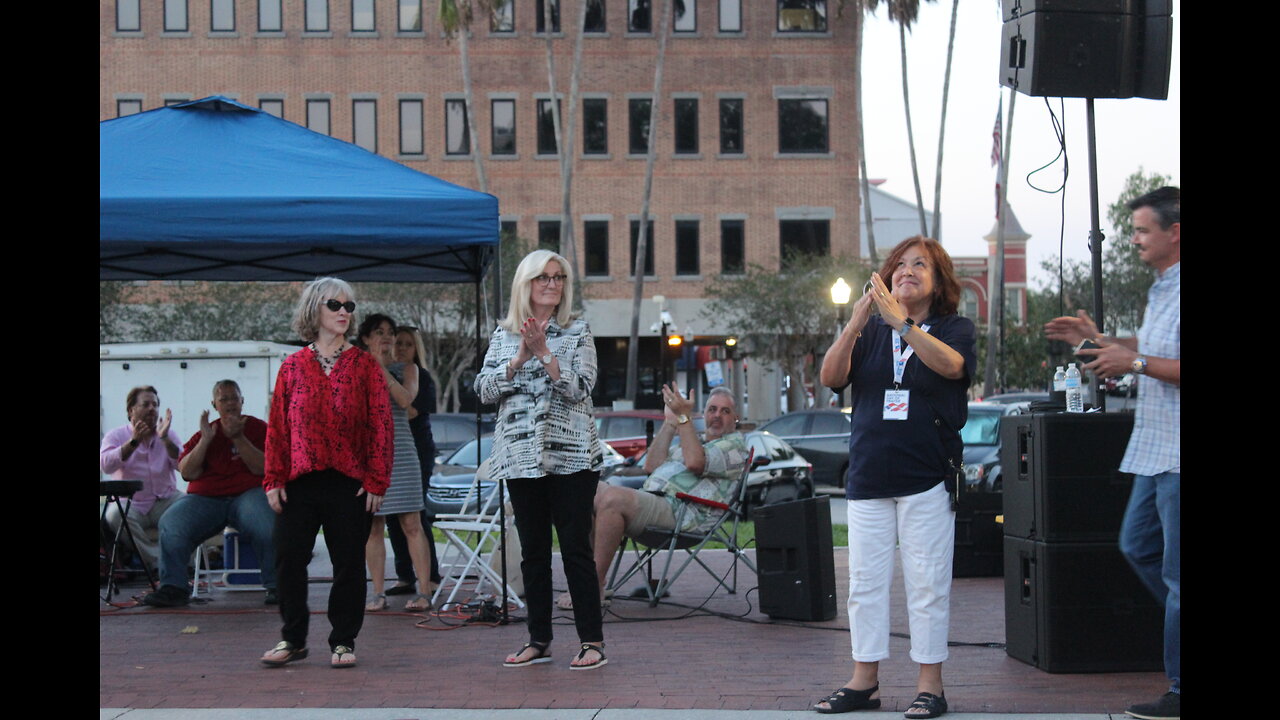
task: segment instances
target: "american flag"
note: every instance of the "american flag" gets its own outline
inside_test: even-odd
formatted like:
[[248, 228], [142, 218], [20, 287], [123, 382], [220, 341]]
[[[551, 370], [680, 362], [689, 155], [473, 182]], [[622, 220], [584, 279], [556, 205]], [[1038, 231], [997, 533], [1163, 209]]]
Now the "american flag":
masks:
[[991, 162], [992, 166], [997, 168], [995, 190], [996, 211], [995, 214], [998, 220], [1000, 213], [1000, 196], [1001, 188], [1000, 181], [1002, 157], [1002, 109], [1003, 97], [1001, 95], [996, 117], [992, 133], [993, 141], [993, 145], [991, 157]]

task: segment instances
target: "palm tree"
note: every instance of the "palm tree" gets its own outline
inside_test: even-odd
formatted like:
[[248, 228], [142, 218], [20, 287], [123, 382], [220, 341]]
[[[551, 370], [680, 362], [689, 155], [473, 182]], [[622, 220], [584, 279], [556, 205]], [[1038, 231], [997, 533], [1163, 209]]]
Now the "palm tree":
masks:
[[[464, 97], [469, 135], [471, 139], [471, 152], [476, 170], [478, 189], [482, 192], [488, 192], [488, 188], [475, 120], [472, 83], [470, 70], [468, 42], [470, 25], [473, 18], [473, 0], [440, 0], [438, 8], [438, 19], [445, 34], [450, 37], [457, 37], [459, 43], [460, 61], [464, 90]], [[489, 11], [494, 7], [501, 7], [508, 0], [474, 0], [482, 9]]]
[[[909, 104], [909, 91], [905, 35], [918, 16], [919, 0], [887, 0], [889, 21], [898, 23], [900, 40], [904, 107], [912, 171], [921, 231], [921, 235], [927, 235], [928, 231], [923, 204], [922, 193], [918, 171]], [[926, 0], [933, 2], [937, 0]]]
[[940, 199], [942, 183], [942, 169], [947, 103], [954, 45], [959, 0], [953, 0], [946, 67], [944, 78], [937, 158], [935, 173], [935, 196], [933, 210], [933, 232], [931, 237], [940, 241]]
[[631, 326], [627, 365], [625, 398], [634, 403], [638, 393], [638, 366], [640, 306], [642, 299], [647, 241], [648, 219], [654, 166], [656, 158], [656, 148], [662, 80], [669, 25], [672, 14], [671, 0], [664, 0], [658, 37], [658, 52], [655, 65], [653, 96], [650, 107], [650, 119], [648, 131], [646, 165], [634, 267], [634, 285]]
[[875, 12], [880, 0], [838, 0], [837, 17], [841, 17], [846, 7], [852, 7], [856, 25], [855, 34], [854, 74], [857, 132], [857, 148], [860, 166], [860, 184], [867, 237], [867, 244], [870, 262], [874, 268], [879, 264], [875, 240], [869, 178], [866, 161], [866, 149], [864, 133], [862, 83], [862, 48], [866, 15]]

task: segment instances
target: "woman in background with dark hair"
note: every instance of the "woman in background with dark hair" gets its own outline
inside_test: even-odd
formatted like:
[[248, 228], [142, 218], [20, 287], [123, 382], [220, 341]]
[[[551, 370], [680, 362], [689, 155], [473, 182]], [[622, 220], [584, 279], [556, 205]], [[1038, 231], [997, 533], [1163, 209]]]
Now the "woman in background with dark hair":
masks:
[[889, 656], [889, 601], [895, 550], [900, 551], [911, 635], [910, 657], [919, 664], [916, 698], [904, 714], [907, 718], [933, 718], [947, 712], [940, 667], [946, 658], [955, 520], [952, 492], [957, 492], [963, 447], [959, 432], [967, 418], [967, 392], [976, 367], [974, 323], [957, 313], [959, 287], [950, 258], [937, 241], [916, 235], [896, 246], [853, 309], [852, 317], [826, 355], [821, 371], [821, 383], [836, 390], [851, 384], [853, 409], [847, 482], [850, 581], [848, 607], [854, 669], [851, 680], [813, 707], [822, 714], [879, 708], [878, 663]]
[[[410, 429], [418, 455], [424, 491], [428, 486], [434, 469], [436, 452], [430, 422], [430, 415], [436, 413], [436, 387], [433, 379], [425, 366], [426, 351], [420, 331], [410, 326], [401, 326], [396, 328], [395, 347], [395, 360], [417, 368], [419, 390], [410, 407], [406, 409]], [[424, 509], [419, 515], [427, 543], [432, 544], [430, 581], [418, 588], [418, 581], [403, 531], [398, 523], [388, 523], [387, 530], [395, 560], [394, 565], [398, 582], [385, 591], [388, 596], [414, 593], [416, 587], [422, 594], [430, 596], [441, 581], [437, 555], [434, 550], [431, 520]]]
[[[384, 533], [386, 516], [395, 516], [406, 536], [409, 554], [418, 573], [429, 578], [431, 547], [426, 539], [419, 515], [425, 506], [420, 465], [409, 427], [406, 409], [411, 407], [419, 389], [417, 367], [394, 361], [395, 323], [385, 314], [372, 314], [360, 326], [359, 343], [368, 348], [381, 365], [391, 402], [391, 411], [395, 434], [394, 460], [390, 485], [381, 509], [373, 518], [365, 552], [374, 591], [374, 599], [364, 606], [367, 611], [384, 611], [388, 605], [384, 590], [386, 555]], [[405, 609], [412, 612], [428, 610], [431, 604], [430, 595], [419, 592], [405, 604]]]

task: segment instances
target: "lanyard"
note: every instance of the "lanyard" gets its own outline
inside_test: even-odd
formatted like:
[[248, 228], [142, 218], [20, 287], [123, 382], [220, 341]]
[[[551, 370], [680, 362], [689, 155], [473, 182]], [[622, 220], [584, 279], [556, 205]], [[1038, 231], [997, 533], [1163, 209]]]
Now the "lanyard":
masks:
[[[903, 379], [906, 361], [914, 354], [914, 348], [908, 345], [904, 353], [902, 349], [902, 339], [897, 329], [891, 329], [892, 335], [892, 345], [893, 371], [895, 387], [899, 386]], [[918, 330], [926, 333], [931, 325], [925, 324], [918, 327]]]

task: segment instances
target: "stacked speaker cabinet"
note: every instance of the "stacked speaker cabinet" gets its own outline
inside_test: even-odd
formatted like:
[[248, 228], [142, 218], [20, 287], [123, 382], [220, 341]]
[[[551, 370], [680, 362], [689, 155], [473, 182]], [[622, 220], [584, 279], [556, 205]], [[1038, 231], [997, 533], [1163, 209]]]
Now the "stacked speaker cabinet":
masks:
[[1004, 502], [1004, 555], [1006, 654], [1049, 672], [1100, 672], [1155, 671], [1162, 669], [1162, 610], [1117, 549], [1119, 532], [1133, 477], [1118, 470], [1132, 429], [1133, 415], [1126, 413], [1034, 413], [1003, 417], [1001, 429]]
[[1002, 0], [1003, 18], [1000, 83], [1031, 96], [1098, 98], [1167, 98], [1172, 44], [1171, 0]]
[[753, 510], [757, 548], [756, 556], [761, 611], [771, 617], [808, 621], [826, 621], [836, 616], [834, 560], [829, 496], [823, 496], [759, 507]]

